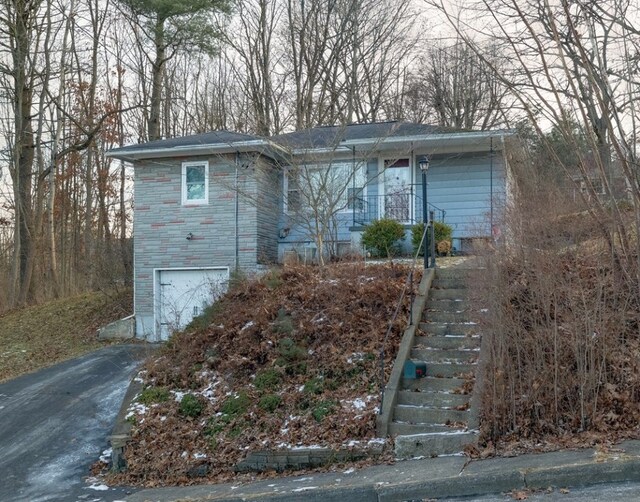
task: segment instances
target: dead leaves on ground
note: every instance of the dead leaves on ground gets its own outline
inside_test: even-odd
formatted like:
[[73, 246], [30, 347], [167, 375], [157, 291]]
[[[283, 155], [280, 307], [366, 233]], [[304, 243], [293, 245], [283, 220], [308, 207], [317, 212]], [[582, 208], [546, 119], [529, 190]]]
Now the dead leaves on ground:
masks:
[[[375, 422], [379, 401], [380, 364], [378, 355], [398, 299], [406, 283], [407, 268], [396, 265], [365, 266], [355, 263], [323, 267], [293, 267], [270, 273], [261, 279], [239, 283], [211, 310], [204, 329], [188, 330], [174, 337], [160, 355], [147, 362], [144, 377], [147, 384], [196, 394], [205, 407], [201, 416], [191, 419], [180, 416], [178, 398], [150, 406], [143, 415], [137, 416], [132, 441], [126, 450], [127, 472], [116, 477], [116, 481], [150, 486], [226, 480], [237, 477], [232, 468], [251, 451], [309, 445], [337, 448], [366, 448], [369, 440], [375, 437]], [[389, 374], [408, 315], [409, 297], [405, 297], [400, 315], [393, 325], [385, 350], [385, 374]], [[225, 400], [243, 394], [249, 403], [246, 410], [233, 416], [223, 414]], [[258, 388], [253, 382], [266, 376], [268, 385]]]

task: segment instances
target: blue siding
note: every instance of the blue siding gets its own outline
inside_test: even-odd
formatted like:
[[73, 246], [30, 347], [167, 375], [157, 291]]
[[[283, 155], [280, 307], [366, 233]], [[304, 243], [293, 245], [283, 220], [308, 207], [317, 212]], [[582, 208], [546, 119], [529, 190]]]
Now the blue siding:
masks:
[[493, 205], [493, 223], [498, 224], [504, 209], [505, 191], [505, 171], [502, 156], [494, 154], [493, 158], [487, 153], [473, 156], [447, 157], [433, 157], [428, 174], [427, 201], [446, 212], [445, 222], [453, 227], [454, 238], [474, 237], [491, 235], [491, 217]]
[[[452, 226], [454, 239], [491, 236], [492, 220], [494, 225], [500, 225], [504, 209], [506, 181], [504, 160], [501, 153], [480, 152], [476, 153], [445, 155], [432, 155], [428, 175], [427, 198], [430, 209], [435, 211], [435, 218], [442, 221]], [[360, 242], [358, 238], [354, 239], [354, 233], [361, 232], [362, 226], [374, 220], [383, 217], [384, 197], [379, 191], [384, 175], [380, 172], [378, 156], [367, 160], [367, 183], [364, 196], [364, 211], [343, 211], [337, 215], [338, 224], [337, 233], [338, 241], [345, 243]], [[289, 228], [287, 237], [279, 239], [280, 256], [285, 249], [295, 249], [300, 252], [304, 247], [314, 247], [313, 236], [290, 216], [284, 214], [280, 218], [282, 228]], [[422, 197], [421, 174], [416, 161], [413, 175], [414, 185], [409, 189], [413, 200], [413, 212], [405, 223], [409, 225], [422, 220]]]

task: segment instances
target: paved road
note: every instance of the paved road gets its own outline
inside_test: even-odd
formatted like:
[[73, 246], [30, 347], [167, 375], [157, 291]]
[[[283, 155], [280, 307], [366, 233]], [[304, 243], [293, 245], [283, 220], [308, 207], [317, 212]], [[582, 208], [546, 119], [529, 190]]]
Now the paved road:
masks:
[[576, 488], [570, 488], [565, 490], [551, 489], [547, 491], [526, 492], [520, 491], [515, 491], [510, 494], [490, 495], [479, 497], [442, 499], [448, 502], [507, 502], [515, 500], [525, 500], [528, 502], [552, 502], [556, 501], [567, 502], [636, 502], [640, 501], [640, 483], [619, 483], [615, 484], [601, 484], [592, 486]]
[[118, 345], [108, 347], [76, 359], [0, 384], [0, 501], [29, 502], [60, 501], [111, 501], [126, 498], [126, 489], [109, 489], [87, 479], [90, 467], [108, 447], [107, 440], [131, 377], [138, 364], [150, 349], [140, 345]]

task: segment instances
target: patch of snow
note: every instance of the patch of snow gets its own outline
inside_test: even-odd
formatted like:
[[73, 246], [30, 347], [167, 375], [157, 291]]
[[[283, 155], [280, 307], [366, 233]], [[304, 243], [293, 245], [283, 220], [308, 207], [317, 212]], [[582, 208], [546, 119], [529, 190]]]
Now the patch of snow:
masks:
[[188, 393], [181, 391], [170, 390], [172, 391], [169, 391], [173, 394], [176, 402], [180, 403], [185, 395]]
[[386, 439], [384, 438], [373, 438], [368, 441], [369, 446], [370, 445], [375, 444], [384, 444], [386, 443]]
[[352, 467], [353, 468], [350, 468], [345, 471], [343, 471], [343, 474], [350, 474], [355, 472], [356, 470], [356, 469]]
[[100, 461], [104, 463], [109, 463], [109, 459], [111, 458], [112, 454], [112, 448], [107, 448], [109, 449], [104, 450], [99, 458]]
[[181, 455], [182, 458], [188, 458], [189, 455], [187, 451], [183, 451]]
[[165, 416], [161, 416], [160, 419], [161, 423], [162, 422], [166, 421], [167, 417]]
[[244, 332], [246, 330], [255, 325], [255, 322], [253, 321], [249, 321], [240, 329], [240, 333]]
[[142, 415], [146, 414], [149, 408], [145, 405], [141, 403], [134, 402], [129, 406], [128, 411], [125, 417], [125, 420], [137, 415]]
[[358, 410], [362, 410], [366, 408], [366, 402], [359, 398], [355, 398], [357, 399], [353, 400], [351, 404], [352, 404], [353, 408], [357, 409]]
[[315, 479], [312, 477], [303, 477], [301, 478], [292, 480], [295, 482], [300, 482], [309, 481]]
[[490, 310], [485, 308], [484, 308], [479, 310], [481, 311], [479, 312], [484, 313], [486, 313]]
[[91, 477], [87, 479], [87, 483], [91, 483], [90, 485], [85, 488], [90, 489], [98, 491], [108, 491], [109, 487], [98, 480], [98, 478], [92, 477]]
[[311, 486], [309, 487], [302, 487], [291, 490], [293, 492], [300, 492], [314, 490], [318, 489], [319, 488], [315, 486]]
[[202, 459], [207, 458], [207, 455], [203, 453], [196, 453], [192, 456], [196, 459]]

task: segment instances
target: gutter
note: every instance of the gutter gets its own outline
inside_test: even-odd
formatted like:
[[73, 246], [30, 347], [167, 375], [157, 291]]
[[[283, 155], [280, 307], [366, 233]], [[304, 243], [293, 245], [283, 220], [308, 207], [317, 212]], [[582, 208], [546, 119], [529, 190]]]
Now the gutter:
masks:
[[141, 148], [140, 150], [126, 151], [126, 147], [121, 148], [108, 151], [105, 155], [108, 157], [129, 161], [142, 160], [140, 159], [159, 157], [173, 157], [197, 154], [216, 153], [228, 153], [237, 152], [243, 150], [258, 150], [262, 147], [273, 146], [264, 140], [252, 140], [248, 141], [218, 144], [188, 145], [162, 148], [146, 149]]
[[[462, 140], [468, 141], [474, 139], [489, 139], [495, 137], [505, 137], [505, 131], [493, 131], [491, 132], [478, 132], [456, 133], [449, 133], [429, 135], [401, 136], [392, 136], [380, 138], [373, 138], [353, 140], [345, 140], [340, 143], [343, 145], [351, 146], [385, 144], [391, 143], [424, 142], [436, 142]], [[513, 132], [507, 131], [508, 135], [513, 135]]]

